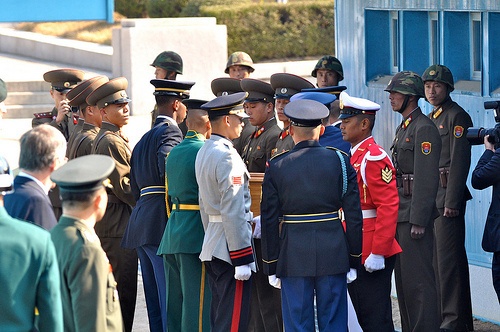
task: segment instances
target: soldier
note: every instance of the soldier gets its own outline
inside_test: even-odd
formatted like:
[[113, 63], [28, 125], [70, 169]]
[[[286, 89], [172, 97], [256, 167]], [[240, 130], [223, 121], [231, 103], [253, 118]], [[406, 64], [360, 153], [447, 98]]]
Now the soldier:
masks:
[[466, 201], [472, 198], [466, 184], [467, 176], [470, 168], [471, 146], [466, 137], [468, 128], [473, 126], [471, 118], [467, 112], [450, 98], [450, 94], [454, 89], [454, 83], [452, 73], [445, 65], [433, 65], [426, 69], [422, 76], [426, 100], [433, 106], [433, 110], [429, 117], [434, 123], [438, 129], [442, 143], [441, 155], [439, 161], [440, 181], [436, 201], [437, 206], [440, 216], [434, 220], [435, 254], [434, 263], [441, 315], [441, 323], [440, 327], [442, 331], [468, 331], [473, 330], [473, 323], [468, 262], [465, 246], [465, 213]]
[[438, 214], [435, 202], [439, 178], [439, 158], [441, 150], [441, 141], [438, 130], [431, 120], [424, 115], [418, 105], [418, 100], [424, 96], [424, 89], [422, 80], [416, 73], [408, 71], [396, 73], [385, 90], [389, 92], [389, 98], [392, 109], [403, 116], [403, 122], [398, 126], [391, 150], [393, 163], [396, 170], [396, 181], [400, 201], [396, 237], [403, 251], [396, 259], [395, 272], [396, 287], [403, 331], [439, 331], [439, 317], [435, 279], [433, 265], [433, 221]]
[[[242, 89], [248, 93], [244, 103], [245, 112], [249, 115], [249, 121], [256, 129], [245, 146], [242, 156], [249, 172], [264, 173], [266, 164], [276, 146], [281, 130], [278, 126], [274, 113], [274, 91], [270, 84], [255, 79], [242, 79], [241, 84]], [[269, 285], [267, 278], [262, 271], [262, 254], [260, 232], [256, 231], [253, 235], [258, 269], [253, 278], [251, 313], [250, 326], [249, 331], [282, 331], [283, 327], [281, 308], [280, 291]], [[260, 216], [254, 215], [255, 229], [260, 229]]]
[[59, 167], [65, 163], [66, 141], [61, 133], [53, 127], [48, 125], [40, 125], [23, 134], [20, 139], [19, 173], [14, 180], [14, 193], [5, 196], [4, 200], [6, 210], [12, 217], [25, 220], [38, 225], [47, 230], [51, 229], [58, 223], [48, 196], [49, 191], [53, 184], [50, 179], [50, 174]]
[[197, 153], [211, 133], [211, 127], [208, 117], [207, 111], [199, 109], [206, 101], [194, 99], [187, 99], [182, 102], [188, 107], [187, 124], [189, 129], [183, 141], [171, 150], [166, 161], [166, 179], [168, 194], [168, 205], [172, 207], [158, 252], [162, 256], [165, 270], [167, 289], [167, 323], [169, 331], [210, 331], [210, 313], [211, 295], [204, 265], [199, 258], [203, 242], [204, 232], [198, 201], [198, 187], [195, 174], [195, 161]]
[[102, 123], [102, 118], [99, 109], [95, 106], [89, 106], [86, 101], [87, 96], [103, 84], [110, 80], [104, 76], [97, 76], [83, 82], [68, 92], [69, 104], [73, 107], [78, 107], [81, 117], [78, 119], [84, 122], [80, 132], [74, 131], [68, 142], [67, 152], [66, 155], [69, 160], [82, 156], [91, 154], [92, 148], [92, 144], [99, 130]]
[[[283, 314], [285, 331], [315, 331], [313, 298], [316, 297], [317, 315], [319, 331], [347, 331], [347, 303], [346, 272], [352, 272], [352, 279], [360, 262], [362, 233], [362, 218], [355, 172], [349, 164], [348, 156], [336, 149], [322, 147], [318, 141], [322, 129], [321, 120], [328, 115], [328, 108], [320, 103], [312, 100], [297, 100], [289, 103], [285, 108], [285, 114], [291, 121], [291, 134], [295, 143], [293, 150], [278, 155], [271, 159], [265, 173], [262, 189], [261, 215], [262, 221], [262, 253], [264, 264], [264, 273], [269, 276], [269, 284], [279, 287], [281, 283]], [[346, 226], [345, 233], [338, 214], [340, 207], [345, 212]], [[315, 176], [298, 176], [298, 174], [312, 174]]]
[[247, 331], [249, 318], [251, 287], [250, 277], [255, 269], [255, 265], [251, 240], [251, 226], [249, 222], [252, 218], [250, 207], [249, 174], [241, 158], [233, 147], [231, 140], [239, 136], [242, 129], [242, 117], [248, 116], [243, 112], [243, 102], [247, 94], [242, 92], [219, 97], [201, 106], [208, 114], [212, 128], [212, 134], [197, 154], [195, 164], [196, 179], [199, 186], [199, 199], [200, 211], [205, 232], [200, 258], [204, 262], [209, 280], [212, 293], [211, 316], [211, 331]]
[[322, 123], [325, 129], [318, 142], [323, 146], [334, 147], [341, 150], [346, 153], [350, 153], [350, 144], [343, 140], [342, 134], [340, 128], [340, 120], [338, 120], [340, 113], [340, 106], [337, 99], [337, 95], [332, 93], [318, 92], [320, 89], [311, 90], [307, 91], [304, 91], [292, 96], [291, 101], [302, 99], [313, 100], [320, 102], [330, 109], [329, 116], [322, 120]]
[[[225, 72], [232, 79], [240, 81], [244, 78], [249, 78], [250, 74], [254, 72], [253, 62], [251, 58], [247, 53], [239, 51], [231, 54], [228, 59], [226, 67]], [[246, 143], [251, 135], [252, 135], [256, 128], [248, 122], [248, 118], [244, 118], [244, 124], [242, 132], [240, 136], [233, 141], [234, 146], [237, 151], [241, 156]], [[243, 91], [240, 86], [239, 91]], [[225, 82], [225, 84], [230, 84], [232, 83]], [[221, 81], [220, 83], [224, 85]]]
[[112, 189], [108, 189], [108, 202], [106, 210], [101, 222], [95, 225], [96, 232], [99, 237], [101, 244], [109, 259], [116, 279], [125, 331], [130, 332], [132, 328], [137, 294], [137, 276], [138, 258], [135, 250], [126, 249], [121, 247], [121, 242], [135, 201], [130, 189], [130, 161], [131, 153], [127, 138], [121, 132], [122, 127], [128, 123], [129, 117], [128, 97], [125, 90], [129, 84], [125, 77], [118, 77], [102, 85], [91, 93], [86, 100], [87, 104], [91, 106], [97, 106], [102, 116], [102, 124], [93, 144], [92, 153], [110, 156], [115, 162], [115, 168], [110, 176]]
[[395, 238], [399, 204], [399, 199], [396, 184], [394, 167], [388, 155], [373, 139], [372, 132], [375, 122], [376, 113], [381, 107], [377, 104], [365, 99], [351, 97], [343, 91], [340, 95], [340, 113], [342, 136], [352, 145], [350, 162], [357, 174], [357, 180], [363, 216], [363, 250], [361, 263], [365, 265], [357, 270], [357, 279], [347, 286], [361, 327], [363, 331], [381, 331], [394, 332], [394, 327], [392, 318], [391, 279], [396, 259], [396, 254], [402, 251]]
[[[155, 68], [155, 79], [159, 79], [176, 80], [177, 75], [183, 75], [183, 61], [180, 55], [173, 51], [163, 51], [156, 57], [151, 65]], [[151, 113], [152, 118], [151, 127], [154, 127], [156, 119], [158, 115], [158, 111], [156, 105], [154, 109]]]
[[274, 99], [275, 97], [275, 106], [277, 114], [279, 120], [283, 122], [283, 129], [280, 134], [276, 144], [276, 148], [272, 150], [272, 155], [292, 149], [294, 145], [293, 140], [289, 133], [290, 120], [283, 113], [285, 105], [289, 103], [292, 96], [304, 89], [314, 87], [310, 82], [303, 78], [292, 74], [283, 73], [271, 74], [270, 83], [275, 92]]
[[[11, 217], [4, 207], [4, 195], [13, 192], [13, 180], [7, 160], [0, 155], [0, 238], [2, 249], [0, 257], [0, 282], [2, 286], [2, 293], [0, 297], [0, 331], [25, 331], [58, 332], [64, 331], [60, 287], [59, 271], [55, 249], [48, 232], [36, 226]], [[37, 320], [36, 327], [34, 321]]]
[[333, 86], [338, 86], [338, 83], [343, 80], [343, 68], [341, 62], [335, 57], [330, 55], [326, 55], [319, 59], [316, 65], [311, 74], [311, 76], [317, 78], [317, 87], [321, 88]]
[[228, 74], [232, 78], [238, 79], [240, 80], [244, 78], [249, 78], [250, 74], [254, 72], [253, 61], [249, 54], [239, 51], [231, 54], [228, 59], [226, 66], [225, 73]]
[[104, 185], [104, 181], [111, 173], [115, 167], [114, 161], [110, 157], [98, 155], [88, 155], [71, 161], [51, 174], [51, 179], [59, 185], [63, 204], [63, 215], [56, 226], [51, 232], [51, 236], [54, 243], [60, 268], [61, 284], [60, 288], [63, 305], [64, 331], [123, 331], [121, 313], [116, 290], [116, 284], [111, 267], [94, 229], [94, 225], [100, 221], [105, 212], [107, 201], [107, 195]]
[[156, 88], [154, 93], [159, 114], [156, 119], [154, 127], [142, 136], [134, 148], [130, 161], [130, 189], [136, 204], [131, 215], [123, 237], [122, 247], [136, 250], [140, 261], [145, 295], [148, 312], [150, 331], [166, 331], [167, 313], [165, 296], [166, 292], [165, 276], [162, 258], [156, 254], [167, 222], [167, 216], [165, 202], [165, 158], [174, 146], [182, 142], [182, 133], [178, 126], [184, 119], [186, 115], [186, 106], [182, 103], [183, 99], [189, 98], [189, 91], [195, 83], [160, 79], [155, 79], [150, 82]]
[[45, 73], [43, 77], [45, 81], [51, 83], [50, 94], [55, 104], [54, 108], [49, 112], [35, 113], [32, 122], [32, 127], [45, 123], [47, 123], [58, 129], [64, 136], [67, 142], [78, 121], [71, 109], [66, 94], [80, 82], [82, 81], [85, 74], [83, 71], [75, 69], [57, 69]]

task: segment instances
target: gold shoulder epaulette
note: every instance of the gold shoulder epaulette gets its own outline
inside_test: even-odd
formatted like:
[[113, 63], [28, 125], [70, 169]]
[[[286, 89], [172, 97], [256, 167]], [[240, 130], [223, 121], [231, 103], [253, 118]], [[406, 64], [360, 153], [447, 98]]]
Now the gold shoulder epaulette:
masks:
[[270, 160], [274, 159], [275, 158], [284, 154], [288, 153], [290, 150], [286, 150], [284, 151], [283, 151], [271, 157]]

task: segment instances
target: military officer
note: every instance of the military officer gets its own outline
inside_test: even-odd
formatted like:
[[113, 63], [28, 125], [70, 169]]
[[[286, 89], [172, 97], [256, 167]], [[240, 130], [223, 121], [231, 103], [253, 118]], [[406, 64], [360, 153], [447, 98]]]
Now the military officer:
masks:
[[252, 270], [255, 271], [255, 265], [251, 237], [251, 226], [249, 221], [253, 218], [250, 211], [249, 174], [241, 158], [233, 147], [231, 140], [239, 136], [242, 129], [242, 117], [247, 116], [243, 111], [243, 103], [246, 97], [246, 93], [242, 92], [218, 97], [200, 107], [207, 110], [213, 133], [196, 155], [195, 166], [196, 179], [199, 186], [199, 199], [200, 211], [205, 232], [200, 258], [204, 262], [212, 293], [211, 316], [211, 331], [247, 331], [249, 318]]
[[59, 185], [63, 204], [63, 214], [58, 223], [50, 233], [55, 246], [60, 270], [64, 323], [64, 331], [115, 331], [119, 332], [123, 331], [120, 307], [116, 289], [116, 284], [110, 264], [95, 232], [94, 225], [100, 221], [105, 212], [107, 201], [107, 195], [103, 182], [111, 173], [115, 167], [114, 161], [110, 157], [101, 155], [88, 155], [71, 161], [51, 174], [51, 179]]
[[137, 203], [132, 212], [121, 244], [125, 248], [137, 250], [140, 261], [149, 320], [150, 331], [165, 331], [167, 322], [167, 311], [165, 307], [165, 297], [166, 291], [165, 276], [162, 258], [156, 254], [167, 222], [167, 216], [165, 202], [165, 158], [174, 146], [182, 142], [182, 133], [178, 126], [186, 116], [186, 106], [182, 103], [183, 99], [189, 98], [189, 91], [195, 83], [160, 79], [150, 81], [155, 88], [154, 94], [156, 101], [158, 112], [154, 127], [142, 136], [134, 148], [130, 161], [130, 186], [133, 197]]
[[[0, 155], [0, 240], [2, 244], [2, 253], [0, 257], [0, 281], [2, 285], [2, 293], [0, 297], [0, 331], [25, 331], [58, 332], [64, 331], [59, 272], [55, 250], [49, 233], [42, 228], [9, 216], [4, 206], [4, 196], [13, 191], [13, 178], [7, 160]], [[35, 327], [35, 317], [37, 317], [37, 323]]]
[[[243, 92], [240, 83], [240, 79], [228, 77], [223, 77], [215, 79], [211, 82], [211, 87], [212, 91], [216, 97], [223, 95], [232, 94], [238, 92]], [[251, 125], [247, 118], [244, 118], [243, 121], [244, 126], [241, 135], [233, 140], [234, 147], [241, 156], [245, 145], [251, 134], [255, 131], [255, 127]]]
[[[275, 116], [274, 105], [274, 91], [271, 85], [262, 81], [247, 78], [241, 81], [241, 88], [248, 93], [244, 105], [245, 111], [249, 116], [249, 120], [256, 128], [245, 145], [242, 156], [249, 172], [264, 173], [267, 160], [269, 160], [278, 140], [281, 130], [277, 123]], [[261, 248], [261, 241], [259, 231], [253, 233], [257, 263], [259, 267], [253, 279], [251, 312], [250, 331], [282, 331], [283, 327], [282, 321], [280, 292], [268, 284], [267, 277], [262, 273]], [[255, 215], [255, 228], [258, 230], [260, 228], [258, 216]]]
[[394, 332], [392, 316], [391, 285], [391, 278], [397, 255], [402, 251], [395, 238], [399, 204], [399, 199], [396, 184], [394, 167], [388, 155], [375, 141], [372, 136], [372, 129], [375, 122], [376, 112], [380, 109], [379, 105], [368, 100], [349, 96], [346, 92], [341, 92], [340, 97], [340, 113], [342, 136], [352, 145], [350, 162], [357, 174], [357, 180], [363, 216], [363, 248], [361, 264], [365, 265], [357, 270], [357, 279], [347, 286], [361, 327], [363, 331], [381, 331]]
[[169, 331], [210, 331], [210, 315], [211, 293], [209, 287], [204, 264], [199, 259], [204, 236], [204, 231], [198, 204], [198, 187], [195, 174], [195, 160], [197, 153], [211, 133], [211, 127], [207, 112], [199, 107], [207, 101], [195, 99], [187, 99], [182, 102], [188, 107], [187, 123], [188, 131], [183, 141], [171, 150], [166, 161], [166, 181], [168, 193], [168, 203], [171, 210], [162, 240], [159, 246], [158, 254], [162, 255], [165, 269], [167, 289], [167, 323]]
[[32, 122], [32, 126], [34, 127], [43, 123], [47, 123], [57, 128], [64, 136], [68, 140], [78, 120], [71, 110], [66, 94], [80, 82], [83, 80], [85, 74], [83, 71], [75, 69], [58, 69], [44, 73], [43, 77], [45, 81], [51, 84], [50, 94], [55, 104], [54, 108], [49, 112], [35, 113]]
[[347, 153], [350, 153], [350, 144], [343, 139], [340, 127], [340, 120], [338, 120], [340, 113], [340, 108], [336, 93], [317, 92], [324, 89], [308, 89], [298, 93], [291, 98], [292, 101], [302, 99], [315, 100], [325, 105], [330, 111], [329, 116], [322, 120], [322, 123], [325, 129], [318, 142], [323, 146], [335, 147]]
[[129, 109], [128, 105], [129, 99], [125, 90], [129, 84], [125, 77], [118, 77], [102, 85], [91, 93], [86, 100], [87, 104], [91, 106], [97, 106], [102, 117], [102, 124], [93, 144], [92, 153], [110, 156], [115, 162], [115, 168], [109, 178], [113, 189], [108, 189], [108, 202], [105, 214], [100, 222], [96, 224], [95, 229], [102, 246], [110, 261], [116, 279], [125, 331], [130, 332], [132, 328], [137, 294], [137, 275], [138, 259], [136, 251], [121, 247], [121, 242], [135, 201], [130, 189], [130, 161], [131, 153], [127, 138], [122, 135], [121, 128], [129, 122]]
[[468, 128], [473, 126], [471, 118], [466, 111], [450, 98], [450, 94], [454, 89], [454, 83], [452, 73], [445, 65], [431, 65], [422, 75], [426, 100], [434, 107], [429, 117], [436, 125], [440, 134], [442, 145], [441, 154], [439, 162], [440, 180], [436, 202], [440, 215], [434, 222], [435, 252], [434, 263], [441, 315], [441, 331], [468, 331], [473, 330], [473, 323], [468, 262], [465, 246], [465, 213], [466, 201], [472, 198], [466, 184], [471, 158], [471, 146], [466, 137]]
[[[180, 55], [173, 51], [163, 51], [156, 57], [151, 65], [155, 68], [155, 79], [159, 79], [176, 80], [178, 74], [182, 76], [183, 70], [183, 61]], [[152, 117], [151, 128], [155, 126], [156, 117], [159, 115], [156, 104], [155, 107], [151, 113]], [[182, 131], [184, 135], [187, 130], [185, 127], [185, 123], [182, 123], [181, 131]]]
[[438, 214], [435, 202], [439, 179], [439, 158], [441, 150], [441, 141], [438, 130], [429, 118], [424, 115], [418, 105], [418, 100], [424, 96], [423, 80], [415, 73], [407, 70], [396, 74], [391, 80], [385, 90], [389, 92], [389, 98], [392, 109], [402, 115], [404, 121], [398, 126], [391, 150], [393, 163], [396, 170], [396, 180], [400, 202], [396, 238], [403, 251], [396, 259], [395, 272], [395, 279], [403, 331], [439, 331], [439, 317], [434, 269], [432, 265], [433, 255], [433, 221]]
[[[283, 318], [286, 331], [315, 331], [313, 298], [316, 297], [318, 326], [320, 331], [347, 331], [347, 302], [346, 273], [359, 266], [362, 246], [362, 217], [355, 171], [351, 168], [347, 155], [335, 149], [322, 147], [318, 141], [322, 129], [321, 120], [328, 115], [328, 108], [320, 103], [312, 100], [297, 100], [289, 103], [285, 108], [285, 114], [291, 121], [291, 134], [296, 145], [291, 151], [280, 154], [271, 159], [265, 173], [262, 189], [261, 215], [262, 229], [262, 250], [264, 273], [269, 276], [269, 283], [281, 288], [282, 294]], [[345, 233], [338, 214], [340, 208], [344, 210], [346, 222]], [[314, 174], [314, 176], [298, 176], [297, 174]]]
[[311, 76], [317, 78], [317, 87], [321, 88], [333, 86], [338, 86], [338, 83], [343, 80], [343, 68], [341, 62], [335, 57], [330, 55], [326, 55], [319, 59], [312, 72]]
[[290, 120], [283, 114], [284, 107], [290, 102], [290, 98], [295, 94], [306, 88], [314, 88], [314, 86], [307, 80], [295, 75], [286, 73], [277, 73], [270, 76], [270, 83], [276, 94], [274, 95], [276, 112], [279, 120], [283, 122], [283, 129], [280, 134], [276, 144], [276, 148], [273, 150], [272, 155], [292, 149], [294, 145], [292, 137], [289, 134]]
[[80, 132], [74, 131], [68, 142], [67, 152], [66, 155], [69, 160], [82, 156], [91, 154], [92, 148], [92, 144], [99, 130], [102, 123], [102, 117], [97, 106], [89, 106], [86, 101], [87, 96], [103, 84], [110, 80], [104, 76], [97, 76], [83, 82], [68, 92], [69, 104], [73, 107], [78, 107], [79, 111], [81, 115], [79, 119], [84, 122]]

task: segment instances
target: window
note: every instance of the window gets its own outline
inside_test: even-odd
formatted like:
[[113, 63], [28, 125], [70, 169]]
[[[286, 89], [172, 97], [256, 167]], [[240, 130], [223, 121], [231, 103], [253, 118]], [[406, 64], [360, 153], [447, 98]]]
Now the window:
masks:
[[394, 11], [390, 13], [390, 28], [391, 44], [390, 42], [391, 50], [391, 68], [392, 66], [391, 72], [394, 74], [399, 71], [399, 27], [398, 12]]
[[440, 44], [439, 31], [438, 12], [429, 12], [429, 42], [430, 44], [429, 51], [430, 64], [440, 64]]
[[482, 42], [481, 37], [482, 33], [481, 14], [479, 13], [471, 13], [471, 27], [470, 38], [471, 52], [470, 56], [471, 60], [471, 80], [481, 80], [482, 62]]

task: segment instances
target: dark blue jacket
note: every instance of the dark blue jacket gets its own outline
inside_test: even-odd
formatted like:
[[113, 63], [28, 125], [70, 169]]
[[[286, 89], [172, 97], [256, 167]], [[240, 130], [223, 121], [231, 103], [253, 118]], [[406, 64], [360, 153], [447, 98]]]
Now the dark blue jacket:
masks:
[[136, 205], [132, 211], [122, 242], [123, 247], [132, 249], [146, 244], [158, 246], [162, 238], [165, 228], [167, 220], [165, 198], [165, 194], [150, 194], [141, 196], [141, 189], [152, 186], [165, 186], [165, 156], [169, 153], [171, 149], [182, 141], [182, 133], [178, 126], [170, 122], [166, 118], [159, 116], [156, 120], [153, 128], [144, 134], [133, 150], [130, 163], [131, 167], [130, 178], [131, 191], [136, 201]]
[[320, 145], [325, 146], [334, 147], [343, 151], [349, 154], [351, 146], [349, 142], [343, 140], [342, 134], [340, 129], [336, 126], [329, 125], [325, 127], [324, 135], [320, 136], [319, 141]]
[[25, 220], [38, 225], [47, 230], [51, 230], [57, 223], [49, 197], [37, 183], [33, 180], [23, 176], [16, 176], [14, 183], [14, 193], [4, 196], [4, 202], [5, 208], [11, 217]]
[[496, 153], [490, 150], [485, 151], [479, 160], [472, 174], [471, 183], [473, 188], [481, 190], [493, 185], [492, 197], [490, 206], [487, 217], [482, 242], [483, 249], [488, 252], [496, 252], [500, 251], [500, 149], [496, 149]]

